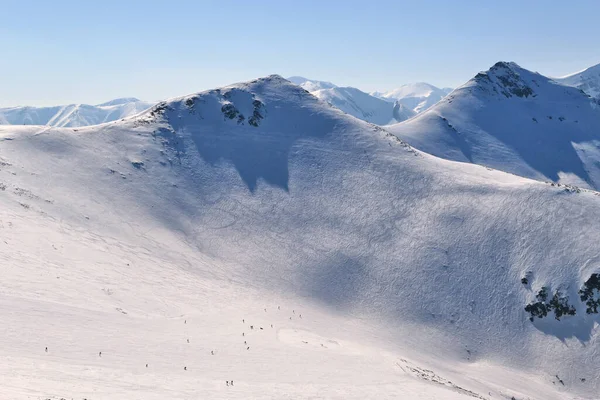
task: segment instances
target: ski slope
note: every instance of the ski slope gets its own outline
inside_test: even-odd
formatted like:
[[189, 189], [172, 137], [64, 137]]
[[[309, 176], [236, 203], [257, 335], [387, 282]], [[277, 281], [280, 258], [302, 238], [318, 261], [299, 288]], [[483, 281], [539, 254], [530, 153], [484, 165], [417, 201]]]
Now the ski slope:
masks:
[[97, 105], [78, 104], [50, 107], [18, 107], [0, 108], [0, 125], [45, 125], [57, 127], [76, 127], [100, 124], [117, 120], [137, 114], [151, 107], [154, 103], [145, 102], [134, 98], [121, 98]]
[[[600, 199], [596, 192], [571, 190], [472, 165], [440, 159], [410, 148], [385, 130], [347, 115], [280, 77], [273, 76], [166, 101], [137, 116], [110, 123], [76, 129], [14, 126], [0, 126], [0, 238], [3, 278], [0, 282], [0, 398], [173, 399], [278, 399], [287, 398], [366, 399], [594, 399], [600, 389], [598, 363], [598, 315], [587, 313], [576, 292], [600, 268], [598, 250]], [[544, 286], [569, 296], [578, 313], [557, 321], [551, 316], [531, 322], [524, 308]]]
[[600, 106], [578, 89], [560, 84], [548, 78], [520, 67], [514, 63], [499, 62], [489, 70], [479, 74], [426, 112], [409, 121], [391, 126], [389, 130], [402, 139], [419, 149], [434, 155], [452, 160], [476, 163], [534, 179], [557, 182], [595, 189], [600, 188]]

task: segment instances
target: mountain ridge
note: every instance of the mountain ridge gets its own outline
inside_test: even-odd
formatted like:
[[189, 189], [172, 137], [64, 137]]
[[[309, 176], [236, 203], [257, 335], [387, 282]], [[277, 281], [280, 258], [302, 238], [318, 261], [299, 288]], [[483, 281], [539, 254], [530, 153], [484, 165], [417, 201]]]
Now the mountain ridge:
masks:
[[136, 114], [151, 107], [155, 103], [145, 102], [135, 98], [120, 98], [96, 105], [80, 104], [73, 104], [49, 107], [38, 107], [24, 106], [0, 108], [0, 124], [5, 125], [43, 125], [61, 127], [78, 127], [110, 122]]
[[498, 62], [487, 71], [478, 74], [434, 107], [405, 124], [398, 124], [389, 127], [390, 131], [417, 148], [434, 155], [453, 160], [476, 163], [535, 179], [566, 183], [596, 189], [600, 187], [600, 177], [596, 163], [600, 159], [597, 145], [600, 135], [596, 127], [600, 125], [600, 107], [579, 89], [557, 83], [549, 78], [522, 68], [515, 63]]

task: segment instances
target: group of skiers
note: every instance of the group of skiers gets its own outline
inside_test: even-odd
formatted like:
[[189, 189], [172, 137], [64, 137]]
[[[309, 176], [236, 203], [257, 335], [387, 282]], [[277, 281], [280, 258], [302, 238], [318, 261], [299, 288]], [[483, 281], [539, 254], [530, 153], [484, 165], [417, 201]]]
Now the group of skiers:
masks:
[[[234, 381], [232, 380], [227, 380], [226, 383], [227, 386], [234, 386]], [[247, 344], [247, 340], [244, 340], [244, 346], [245, 344], [247, 350], [251, 349], [250, 348]], [[250, 329], [254, 331], [254, 326], [250, 324]], [[102, 353], [101, 351], [98, 353], [99, 357], [102, 357]], [[211, 350], [211, 355], [215, 355], [214, 350]], [[48, 353], [48, 347], [45, 347], [45, 352]], [[144, 367], [148, 368], [149, 364], [147, 362]], [[184, 371], [187, 371], [187, 366], [184, 366]], [[242, 319], [242, 323], [246, 324], [245, 323], [245, 319]], [[187, 320], [184, 320], [184, 324], [187, 324]], [[245, 332], [242, 332], [242, 336], [245, 336]], [[189, 337], [186, 343], [190, 343]], [[273, 324], [270, 324], [271, 328], [273, 328]], [[264, 311], [267, 312], [267, 310], [265, 307]], [[278, 306], [278, 310], [280, 310], [280, 306]], [[295, 310], [293, 310], [293, 314], [295, 314]], [[262, 326], [259, 330], [263, 330]], [[302, 318], [301, 314], [300, 313], [300, 318]], [[291, 321], [292, 317], [290, 317]]]

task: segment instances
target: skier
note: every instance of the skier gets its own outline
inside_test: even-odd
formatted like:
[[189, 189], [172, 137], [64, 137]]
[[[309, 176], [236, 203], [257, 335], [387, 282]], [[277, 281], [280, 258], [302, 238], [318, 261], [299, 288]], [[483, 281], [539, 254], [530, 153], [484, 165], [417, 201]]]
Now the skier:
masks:
[[184, 320], [184, 324], [187, 324], [187, 320]]
[[185, 366], [184, 365], [184, 370], [187, 371], [187, 367]]
[[234, 384], [233, 382], [235, 381], [231, 380], [231, 386], [235, 385]]
[[190, 343], [189, 339], [187, 339], [187, 343]]
[[242, 320], [244, 324], [245, 322], [244, 318], [243, 320]]
[[211, 355], [214, 355], [214, 351], [211, 350]]
[[102, 356], [102, 352], [100, 350], [99, 355], [100, 358]]
[[145, 367], [146, 365], [146, 368], [148, 368], [148, 364], [146, 363]]
[[243, 331], [242, 336], [245, 336], [245, 333]]
[[47, 354], [48, 350], [48, 347], [45, 347], [45, 351]]
[[248, 345], [247, 350], [249, 350], [249, 346]]
[[229, 386], [229, 381], [226, 381], [226, 385]]

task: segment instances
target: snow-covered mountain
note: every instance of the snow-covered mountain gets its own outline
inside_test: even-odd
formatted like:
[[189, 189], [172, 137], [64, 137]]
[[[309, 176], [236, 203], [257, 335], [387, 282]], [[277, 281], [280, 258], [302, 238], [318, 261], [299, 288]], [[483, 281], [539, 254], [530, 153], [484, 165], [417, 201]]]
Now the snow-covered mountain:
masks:
[[480, 164], [535, 179], [559, 182], [600, 189], [600, 106], [577, 88], [561, 85], [546, 77], [522, 68], [515, 63], [499, 62], [489, 70], [479, 74], [435, 106], [410, 121], [389, 127], [394, 134], [423, 151], [448, 159]]
[[20, 107], [0, 108], [0, 125], [45, 125], [59, 127], [76, 127], [92, 125], [118, 120], [141, 112], [151, 107], [154, 103], [145, 102], [135, 98], [121, 98], [97, 105], [75, 104], [62, 106], [46, 107]]
[[[276, 75], [163, 102], [136, 117], [79, 129], [15, 126], [0, 126], [0, 221], [2, 272], [0, 283], [0, 398], [175, 399], [321, 398], [342, 399], [595, 399], [600, 388], [598, 316], [596, 312], [600, 199], [596, 193], [554, 186], [471, 164], [448, 161], [414, 150], [385, 130], [353, 118]], [[530, 92], [518, 84], [496, 85], [515, 66], [497, 66], [498, 74], [478, 78], [490, 92], [513, 98]]]
[[436, 103], [453, 89], [448, 88], [440, 89], [426, 83], [409, 84], [388, 92], [374, 92], [369, 94], [352, 87], [340, 87], [330, 82], [318, 81], [296, 76], [288, 78], [288, 80], [310, 92], [314, 95], [347, 113], [362, 120], [380, 125], [386, 125], [404, 121], [425, 110]]
[[293, 76], [286, 79], [297, 85], [310, 92], [312, 92], [323, 89], [328, 89], [335, 88], [338, 86], [332, 83], [324, 81], [312, 80], [303, 77], [297, 76]]
[[314, 91], [311, 93], [323, 101], [327, 102], [348, 114], [365, 121], [380, 125], [386, 125], [404, 121], [415, 115], [414, 111], [397, 102], [394, 103], [378, 98], [352, 87], [333, 87], [335, 88], [323, 89]]
[[415, 114], [420, 113], [428, 109], [437, 103], [453, 90], [449, 88], [440, 89], [428, 83], [420, 82], [418, 83], [408, 84], [387, 92], [375, 92], [371, 95], [393, 102], [398, 102], [405, 107], [414, 111]]
[[555, 78], [554, 80], [562, 84], [576, 87], [580, 89], [590, 96], [595, 98], [600, 99], [600, 63], [583, 71], [560, 78]]

